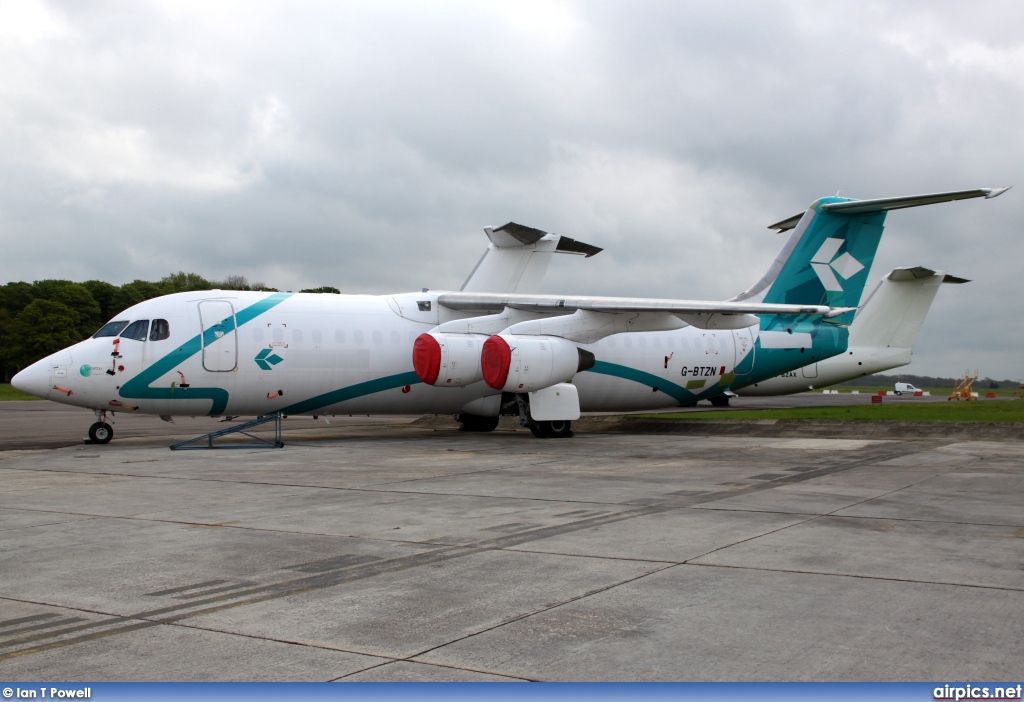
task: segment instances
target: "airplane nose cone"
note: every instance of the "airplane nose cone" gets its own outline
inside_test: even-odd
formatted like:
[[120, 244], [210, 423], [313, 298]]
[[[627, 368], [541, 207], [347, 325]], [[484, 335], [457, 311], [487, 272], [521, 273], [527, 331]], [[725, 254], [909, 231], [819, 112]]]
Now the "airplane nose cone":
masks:
[[65, 368], [70, 367], [72, 360], [71, 353], [66, 349], [34, 363], [15, 375], [11, 380], [11, 385], [16, 389], [31, 395], [45, 399], [49, 396], [53, 389], [52, 372], [54, 368]]
[[45, 399], [52, 389], [50, 373], [50, 363], [48, 359], [44, 359], [29, 366], [18, 373], [11, 380], [11, 384], [15, 389], [28, 394]]

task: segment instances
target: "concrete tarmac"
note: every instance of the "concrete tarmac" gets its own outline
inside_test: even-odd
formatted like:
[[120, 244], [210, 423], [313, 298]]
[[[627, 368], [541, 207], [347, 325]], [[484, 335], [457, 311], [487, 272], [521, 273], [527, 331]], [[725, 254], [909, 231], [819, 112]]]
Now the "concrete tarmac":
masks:
[[[1015, 441], [879, 440], [585, 433], [568, 440], [538, 440], [522, 430], [469, 435], [407, 418], [338, 420], [331, 424], [286, 424], [285, 449], [170, 452], [168, 434], [117, 438], [110, 445], [0, 450], [0, 678], [8, 680], [1017, 680], [1024, 678], [1024, 509], [1024, 446]], [[55, 441], [44, 427], [42, 445]]]
[[[51, 448], [81, 444], [95, 418], [92, 411], [47, 401], [0, 401], [0, 450], [36, 448]], [[168, 444], [222, 429], [229, 425], [218, 418], [202, 417], [175, 417], [172, 424], [153, 416], [120, 412], [109, 417], [116, 438], [166, 436]], [[734, 397], [730, 408], [712, 408], [707, 401], [694, 408], [671, 408], [665, 412], [727, 412], [746, 409], [779, 408], [818, 406], [841, 406], [855, 404], [870, 404], [870, 395], [852, 395], [848, 393], [829, 395], [810, 393], [773, 397]], [[392, 423], [394, 418], [362, 416], [311, 419], [311, 417], [290, 417], [285, 421], [288, 429], [310, 429], [338, 424], [353, 425], [375, 425], [381, 422]], [[938, 401], [946, 398], [899, 396], [885, 397], [886, 404]], [[249, 418], [244, 416], [236, 421], [241, 422]], [[412, 421], [413, 416], [402, 420]]]

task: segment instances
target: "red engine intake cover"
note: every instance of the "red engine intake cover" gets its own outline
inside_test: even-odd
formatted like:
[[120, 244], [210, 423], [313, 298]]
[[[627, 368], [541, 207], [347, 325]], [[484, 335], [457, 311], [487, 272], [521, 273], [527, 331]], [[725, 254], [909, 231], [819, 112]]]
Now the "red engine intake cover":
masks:
[[414, 341], [413, 356], [414, 370], [421, 381], [426, 384], [433, 385], [438, 378], [441, 362], [441, 348], [437, 340], [429, 334], [423, 333]]
[[502, 337], [495, 335], [488, 338], [483, 344], [481, 356], [481, 366], [485, 383], [493, 389], [501, 389], [505, 384], [509, 371], [511, 360], [511, 349], [506, 341]]

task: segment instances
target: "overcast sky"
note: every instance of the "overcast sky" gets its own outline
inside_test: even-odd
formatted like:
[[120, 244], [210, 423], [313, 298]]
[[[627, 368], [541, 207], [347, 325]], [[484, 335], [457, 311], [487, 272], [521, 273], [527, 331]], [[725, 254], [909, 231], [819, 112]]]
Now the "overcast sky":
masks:
[[765, 228], [827, 194], [866, 198], [1017, 184], [1002, 197], [890, 213], [871, 279], [897, 266], [925, 265], [975, 280], [967, 286], [944, 286], [918, 339], [909, 373], [955, 376], [967, 367], [996, 378], [1024, 378], [1022, 222], [1024, 211], [1024, 4], [1017, 2], [532, 2], [112, 2], [18, 2], [0, 4], [0, 282], [49, 278], [100, 279], [119, 284], [185, 269], [215, 279], [236, 273], [284, 290], [330, 284], [350, 293], [458, 288], [488, 243], [480, 228], [512, 220], [604, 247], [593, 259], [560, 256], [550, 270], [543, 291], [725, 300], [762, 275], [784, 239]]

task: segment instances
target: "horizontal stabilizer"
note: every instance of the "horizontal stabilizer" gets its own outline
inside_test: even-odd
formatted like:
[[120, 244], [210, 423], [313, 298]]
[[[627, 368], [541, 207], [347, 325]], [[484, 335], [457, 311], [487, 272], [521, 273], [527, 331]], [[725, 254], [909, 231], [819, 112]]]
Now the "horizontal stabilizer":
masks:
[[[889, 280], [900, 281], [910, 281], [929, 277], [937, 275], [937, 272], [929, 268], [921, 266], [907, 268], [897, 268], [890, 272], [887, 277]], [[967, 279], [947, 274], [943, 274], [942, 283], [957, 284], [963, 284], [971, 281]]]
[[603, 249], [583, 242], [577, 241], [568, 237], [562, 236], [559, 241], [555, 252], [581, 254], [588, 258], [600, 253]]
[[[869, 200], [849, 200], [838, 202], [830, 202], [819, 205], [821, 210], [836, 214], [849, 215], [859, 215], [872, 214], [887, 211], [981, 197], [988, 199], [996, 197], [1009, 189], [1009, 186], [1000, 188], [986, 188], [920, 195], [885, 198]], [[795, 228], [804, 213], [800, 213], [771, 225], [767, 228], [780, 232]]]
[[493, 244], [500, 248], [507, 248], [535, 244], [547, 234], [545, 231], [511, 222], [495, 228], [486, 227], [485, 231]]
[[534, 289], [540, 284], [554, 254], [573, 254], [590, 257], [600, 252], [601, 248], [563, 236], [513, 222], [509, 222], [499, 227], [485, 227], [484, 231], [490, 240], [490, 245], [460, 289], [469, 292], [511, 292]]

